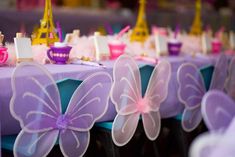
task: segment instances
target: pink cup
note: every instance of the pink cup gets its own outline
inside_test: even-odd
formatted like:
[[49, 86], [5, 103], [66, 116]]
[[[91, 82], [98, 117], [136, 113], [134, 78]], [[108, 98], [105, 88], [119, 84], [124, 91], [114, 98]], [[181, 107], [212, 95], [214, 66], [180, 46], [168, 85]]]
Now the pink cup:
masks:
[[222, 43], [218, 40], [213, 40], [212, 43], [212, 53], [216, 54], [221, 52], [222, 47]]
[[4, 64], [7, 60], [8, 59], [8, 55], [7, 48], [3, 47], [0, 47], [0, 64]]
[[126, 45], [122, 43], [118, 44], [117, 43], [113, 44], [114, 43], [109, 43], [108, 46], [109, 46], [110, 54], [110, 59], [112, 60], [117, 58], [121, 55], [125, 53], [124, 52]]

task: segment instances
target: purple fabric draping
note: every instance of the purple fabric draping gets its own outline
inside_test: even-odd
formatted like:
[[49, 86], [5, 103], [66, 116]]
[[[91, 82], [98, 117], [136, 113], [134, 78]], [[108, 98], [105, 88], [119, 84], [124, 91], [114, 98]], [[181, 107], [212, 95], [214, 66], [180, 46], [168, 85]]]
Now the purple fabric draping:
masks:
[[[161, 117], [164, 118], [172, 117], [182, 113], [183, 106], [178, 100], [177, 94], [178, 86], [177, 80], [176, 76], [178, 68], [182, 63], [187, 62], [191, 62], [198, 66], [196, 67], [201, 67], [212, 64], [215, 64], [216, 57], [194, 57], [188, 56], [190, 57], [164, 57], [160, 59], [167, 59], [171, 63], [172, 69], [172, 74], [169, 85], [169, 90], [167, 98], [165, 102], [161, 105], [160, 109]], [[1, 131], [1, 135], [6, 135], [18, 133], [20, 129], [19, 123], [10, 115], [9, 105], [12, 94], [11, 82], [11, 78], [14, 68], [15, 67], [0, 67], [0, 114], [1, 126], [2, 130]], [[97, 71], [108, 71], [112, 76], [112, 68], [115, 61], [106, 61], [101, 62], [106, 66], [106, 68], [90, 66], [70, 64], [64, 65], [44, 65], [51, 73], [55, 80], [61, 80], [65, 78], [69, 78], [82, 80], [88, 76], [88, 75], [93, 73]], [[114, 106], [110, 101], [107, 113], [105, 114], [103, 118], [98, 121], [104, 121], [113, 120], [116, 114]], [[149, 63], [143, 62], [138, 63], [140, 66]]]

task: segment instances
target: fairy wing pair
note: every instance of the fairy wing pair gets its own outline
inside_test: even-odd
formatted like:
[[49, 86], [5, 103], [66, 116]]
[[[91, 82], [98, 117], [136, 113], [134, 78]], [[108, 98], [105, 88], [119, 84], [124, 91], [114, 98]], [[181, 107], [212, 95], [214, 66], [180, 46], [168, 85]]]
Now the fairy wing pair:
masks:
[[235, 103], [229, 96], [222, 92], [217, 90], [214, 90], [207, 92], [203, 98], [202, 105], [202, 112], [204, 120], [211, 131], [200, 136], [194, 141], [190, 150], [190, 157], [219, 157], [224, 156], [229, 157], [233, 157], [235, 152], [234, 150], [235, 138], [234, 134], [235, 128]]
[[69, 103], [66, 112], [62, 113], [60, 96], [56, 83], [48, 71], [43, 67], [37, 64], [31, 63], [21, 63], [15, 70], [12, 79], [13, 96], [11, 100], [10, 107], [11, 114], [19, 121], [22, 129], [18, 136], [14, 145], [14, 156], [24, 157], [29, 156], [39, 157], [46, 156], [51, 151], [59, 136], [59, 142], [60, 148], [64, 156], [72, 157], [75, 156], [82, 156], [85, 152], [88, 146], [90, 136], [89, 131], [95, 122], [96, 121], [103, 116], [107, 109], [108, 103], [108, 98], [112, 81], [110, 75], [104, 72], [98, 72], [85, 79], [75, 91]]
[[115, 144], [119, 146], [123, 146], [129, 142], [134, 134], [141, 116], [145, 132], [147, 136], [150, 140], [156, 139], [159, 133], [160, 129], [161, 120], [159, 111], [160, 105], [165, 99], [168, 93], [168, 86], [171, 74], [171, 67], [169, 63], [165, 61], [160, 62], [154, 69], [150, 78], [148, 86], [144, 96], [142, 98], [141, 89], [141, 78], [138, 66], [134, 60], [128, 56], [125, 55], [118, 58], [114, 66], [113, 72], [113, 76], [114, 82], [111, 91], [111, 99], [115, 106], [117, 113], [113, 123], [112, 132], [112, 137]]
[[[204, 95], [207, 92], [206, 87], [204, 83], [203, 78], [200, 72], [196, 66], [190, 63], [183, 63], [179, 68], [177, 74], [178, 84], [179, 82], [178, 97], [179, 99], [185, 106], [182, 117], [182, 126], [185, 131], [192, 131], [198, 126], [202, 119], [201, 110], [201, 102]], [[221, 55], [218, 60], [215, 66], [211, 81], [209, 90], [214, 89], [223, 90], [224, 88], [224, 84], [227, 77], [227, 73], [228, 61], [226, 56], [225, 55]]]

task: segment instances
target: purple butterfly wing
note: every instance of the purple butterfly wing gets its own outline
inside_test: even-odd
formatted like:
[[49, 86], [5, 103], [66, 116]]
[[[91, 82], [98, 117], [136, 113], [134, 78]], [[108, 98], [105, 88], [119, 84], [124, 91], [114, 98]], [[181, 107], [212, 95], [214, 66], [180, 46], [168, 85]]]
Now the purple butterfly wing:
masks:
[[72, 157], [76, 156], [77, 157], [83, 156], [85, 152], [84, 150], [87, 150], [89, 144], [90, 138], [90, 134], [87, 130], [87, 132], [81, 132], [70, 130], [64, 130], [66, 131], [62, 131], [60, 135], [60, 139], [59, 144], [60, 142], [60, 148], [64, 156]]
[[212, 78], [210, 86], [210, 90], [211, 89], [223, 90], [225, 85], [226, 77], [227, 79], [228, 63], [228, 59], [226, 55], [223, 54], [222, 53], [218, 59], [217, 63], [216, 63]]
[[179, 85], [178, 93], [178, 97], [181, 103], [183, 103], [187, 109], [193, 109], [198, 107], [202, 104], [201, 103], [202, 98], [206, 91], [204, 83], [202, 77], [197, 68], [195, 65], [188, 63], [183, 63], [179, 68], [177, 73], [177, 77]]
[[234, 56], [231, 60], [229, 67], [229, 73], [228, 77], [226, 81], [226, 86], [225, 84], [226, 91], [230, 97], [232, 97], [235, 102], [235, 58]]
[[89, 131], [97, 120], [103, 116], [107, 110], [108, 106], [108, 100], [112, 82], [112, 78], [108, 73], [104, 72], [98, 72], [91, 75], [83, 81], [80, 85], [75, 91], [71, 99], [68, 107], [62, 120], [61, 127], [67, 128], [61, 132], [60, 139], [60, 147], [63, 155], [68, 156], [81, 156], [85, 153], [89, 143], [90, 137]]
[[217, 134], [213, 133], [214, 134], [207, 133], [205, 133], [201, 135], [194, 140], [190, 148], [189, 153], [189, 157], [216, 157], [214, 156], [210, 156], [217, 146], [218, 142], [219, 143], [222, 136], [221, 134]]
[[202, 117], [200, 107], [196, 107], [198, 108], [190, 109], [184, 109], [182, 116], [182, 123], [181, 121], [183, 129], [188, 132], [193, 131], [200, 123], [202, 119]]
[[38, 64], [34, 63], [21, 63], [15, 70], [12, 77], [12, 84], [13, 94], [10, 105], [10, 110], [13, 117], [20, 121], [21, 126], [25, 131], [32, 132], [37, 132], [52, 130], [55, 126], [56, 119], [61, 112], [60, 99], [58, 89], [55, 82], [49, 72], [42, 66]]
[[49, 153], [55, 144], [59, 134], [59, 130], [52, 130], [47, 132], [33, 133], [29, 133], [22, 130], [18, 135], [15, 142], [14, 147], [14, 156], [17, 157], [46, 157]]
[[108, 73], [104, 72], [98, 72], [91, 75], [85, 79], [75, 91], [69, 103], [69, 105], [67, 109], [65, 114], [69, 121], [68, 129], [70, 129], [76, 131], [89, 131], [93, 124], [104, 115], [108, 107], [108, 103], [110, 91], [112, 83], [112, 79], [110, 75]]
[[154, 140], [158, 137], [160, 131], [161, 123], [161, 119], [159, 110], [160, 108], [161, 103], [166, 99], [168, 92], [168, 86], [171, 75], [171, 66], [169, 62], [163, 61], [161, 61], [155, 68], [152, 73], [146, 92], [145, 97], [148, 101], [145, 105], [149, 107], [149, 111], [146, 113], [145, 111], [142, 115], [143, 120], [143, 124], [145, 131], [146, 134], [149, 139]]
[[235, 115], [235, 102], [228, 96], [224, 93], [220, 91], [214, 90], [207, 92], [203, 98], [201, 111], [202, 113], [203, 118], [205, 122], [205, 123], [210, 130], [214, 130], [223, 129], [227, 128], [231, 121]]

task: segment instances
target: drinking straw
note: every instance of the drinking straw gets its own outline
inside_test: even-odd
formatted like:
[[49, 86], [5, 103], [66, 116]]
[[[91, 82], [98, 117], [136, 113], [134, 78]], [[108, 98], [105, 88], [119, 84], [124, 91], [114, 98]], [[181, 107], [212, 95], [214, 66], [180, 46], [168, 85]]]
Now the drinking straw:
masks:
[[120, 31], [117, 36], [116, 39], [118, 39], [123, 36], [124, 33], [130, 29], [130, 26], [129, 25], [127, 26]]
[[61, 26], [60, 28], [60, 24], [57, 20], [57, 29], [59, 37], [60, 42], [63, 42], [62, 31]]

